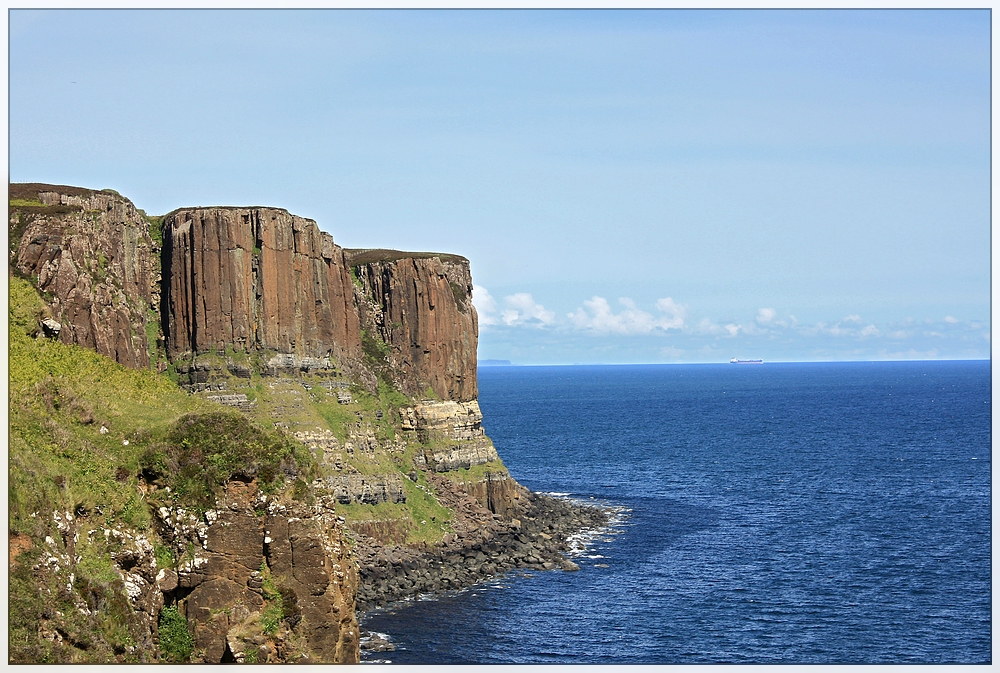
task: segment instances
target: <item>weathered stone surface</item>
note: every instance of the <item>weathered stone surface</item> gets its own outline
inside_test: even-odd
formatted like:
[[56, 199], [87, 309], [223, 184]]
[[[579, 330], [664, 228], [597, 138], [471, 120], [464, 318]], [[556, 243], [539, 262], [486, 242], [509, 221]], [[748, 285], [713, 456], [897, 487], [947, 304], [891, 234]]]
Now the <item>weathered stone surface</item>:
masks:
[[299, 619], [284, 622], [288, 641], [303, 639], [307, 648], [274, 648], [274, 664], [294, 655], [294, 660], [331, 663], [355, 663], [359, 660], [358, 630], [354, 610], [357, 581], [357, 567], [342, 537], [341, 529], [328, 499], [322, 499], [313, 506], [293, 502], [284, 504], [261, 494], [254, 483], [231, 481], [214, 509], [206, 512], [202, 522], [191, 524], [191, 514], [163, 508], [159, 513], [167, 536], [180, 551], [194, 545], [195, 555], [179, 566], [176, 588], [183, 593], [180, 605], [193, 628], [198, 662], [216, 663], [245, 650], [246, 639], [261, 635], [253, 629], [264, 606], [261, 569], [266, 567], [277, 587], [286, 589], [282, 595]]
[[[480, 465], [500, 459], [490, 439], [486, 436], [481, 424], [482, 416], [477, 400], [463, 402], [448, 401], [440, 402], [424, 402], [414, 407], [400, 410], [402, 429], [416, 431], [423, 441], [430, 440], [437, 448], [427, 452], [427, 462], [440, 472]], [[442, 441], [445, 445], [439, 446]]]
[[465, 491], [479, 503], [493, 513], [506, 518], [515, 507], [518, 498], [517, 491], [518, 483], [504, 470], [495, 472], [489, 472], [485, 474], [482, 480], [466, 482], [463, 484]]
[[406, 498], [402, 483], [402, 477], [398, 474], [367, 475], [355, 473], [329, 476], [322, 480], [324, 488], [331, 492], [338, 502], [343, 504], [358, 503], [375, 505], [383, 502], [398, 503], [406, 502]]
[[322, 502], [310, 511], [301, 506], [288, 508], [272, 507], [266, 523], [268, 564], [277, 581], [294, 592], [302, 620], [295, 627], [295, 632], [304, 636], [316, 660], [345, 663], [357, 663], [359, 655], [359, 631], [354, 611], [354, 604], [358, 581], [356, 564], [342, 537], [331, 504]]
[[360, 354], [360, 337], [357, 313], [354, 309], [353, 286], [342, 249], [312, 221], [275, 208], [203, 208], [176, 210], [165, 218], [164, 276], [168, 279], [166, 302], [168, 333], [167, 347], [170, 358], [232, 346], [248, 351], [267, 349], [314, 358], [333, 356], [344, 361], [356, 360]]
[[411, 408], [401, 410], [401, 427], [405, 430], [413, 430], [431, 433], [439, 433], [447, 439], [459, 441], [474, 440], [486, 435], [482, 427], [482, 413], [477, 400], [464, 402], [447, 401], [439, 402], [425, 401]]
[[253, 409], [254, 403], [249, 400], [246, 394], [240, 393], [239, 394], [217, 395], [209, 395], [205, 398], [223, 405], [237, 408], [243, 411], [248, 412]]
[[346, 250], [348, 261], [363, 285], [358, 301], [362, 327], [390, 347], [389, 361], [391, 373], [397, 386], [410, 396], [425, 397], [428, 386], [439, 399], [469, 401], [477, 397], [476, 368], [476, 352], [478, 336], [477, 315], [471, 301], [472, 283], [468, 260], [454, 255], [377, 250], [373, 251]]
[[[276, 208], [232, 207], [179, 209], [164, 217], [162, 254], [150, 234], [148, 223], [129, 201], [114, 193], [47, 185], [11, 185], [12, 199], [29, 204], [11, 208], [12, 265], [20, 274], [37, 277], [39, 288], [53, 295], [50, 317], [60, 324], [58, 339], [97, 350], [131, 367], [149, 365], [146, 325], [149, 308], [158, 313], [169, 359], [188, 360], [200, 353], [222, 353], [227, 346], [246, 351], [272, 350], [266, 373], [273, 375], [304, 371], [333, 374], [336, 366], [374, 391], [376, 382], [371, 363], [364, 358], [361, 329], [389, 347], [384, 374], [410, 396], [465, 401], [476, 399], [477, 316], [471, 301], [472, 282], [467, 259], [453, 255], [372, 250], [343, 250], [312, 221]], [[249, 367], [234, 365], [230, 372], [245, 379], [252, 374]], [[353, 266], [361, 288], [351, 278]]]
[[146, 329], [147, 311], [157, 305], [159, 295], [156, 250], [148, 231], [148, 224], [130, 201], [114, 193], [42, 184], [10, 185], [10, 198], [18, 203], [38, 202], [44, 205], [12, 206], [9, 213], [9, 231], [11, 238], [10, 264], [23, 276], [36, 278], [37, 287], [51, 296], [50, 314], [59, 324], [58, 337], [62, 342], [88, 347], [129, 367], [143, 367], [149, 364]]

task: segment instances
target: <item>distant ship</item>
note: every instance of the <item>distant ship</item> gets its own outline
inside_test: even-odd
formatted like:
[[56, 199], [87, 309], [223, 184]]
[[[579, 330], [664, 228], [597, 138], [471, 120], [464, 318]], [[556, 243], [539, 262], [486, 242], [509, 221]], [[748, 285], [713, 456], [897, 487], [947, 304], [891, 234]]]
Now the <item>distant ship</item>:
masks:
[[735, 364], [763, 364], [763, 359], [755, 359], [743, 360], [735, 358], [730, 359], [730, 363]]

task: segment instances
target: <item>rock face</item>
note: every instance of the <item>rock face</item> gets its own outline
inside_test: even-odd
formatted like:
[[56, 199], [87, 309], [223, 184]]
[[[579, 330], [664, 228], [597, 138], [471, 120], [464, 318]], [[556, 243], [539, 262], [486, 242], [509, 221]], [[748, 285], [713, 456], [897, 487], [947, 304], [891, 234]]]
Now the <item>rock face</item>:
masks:
[[347, 250], [348, 261], [362, 284], [362, 292], [358, 302], [362, 326], [368, 334], [389, 346], [388, 360], [398, 387], [411, 396], [426, 398], [428, 386], [438, 399], [470, 402], [477, 397], [476, 366], [476, 351], [478, 339], [478, 320], [471, 300], [472, 283], [468, 259], [453, 255], [418, 254], [384, 250]]
[[425, 402], [401, 411], [401, 426], [403, 430], [415, 430], [422, 441], [427, 442], [436, 448], [427, 452], [426, 460], [436, 471], [441, 472], [481, 465], [500, 459], [491, 441], [486, 435], [481, 425], [482, 415], [477, 400], [467, 402]]
[[[180, 605], [193, 629], [196, 663], [235, 661], [323, 663], [357, 663], [359, 634], [354, 611], [358, 569], [342, 537], [331, 503], [321, 501], [314, 505], [268, 499], [253, 485], [235, 481], [228, 483], [225, 495], [201, 520], [189, 512], [163, 509], [159, 513], [165, 534], [178, 550], [195, 549], [178, 567], [175, 580], [163, 572], [160, 588]], [[266, 593], [265, 578], [281, 591], [284, 623], [269, 632], [261, 619], [268, 600], [277, 598]]]
[[[50, 297], [48, 314], [39, 317], [38, 335], [92, 348], [132, 367], [148, 367], [154, 353], [161, 372], [169, 365], [182, 388], [285, 429], [315, 458], [306, 472], [285, 474], [284, 487], [265, 496], [248, 476], [232, 476], [212, 510], [194, 512], [180, 489], [173, 493], [137, 474], [139, 492], [155, 510], [153, 538], [134, 531], [103, 531], [114, 542], [115, 584], [108, 590], [74, 585], [77, 534], [69, 512], [55, 513], [62, 544], [46, 536], [46, 556], [30, 570], [81, 597], [70, 615], [83, 614], [96, 629], [109, 596], [119, 601], [133, 636], [93, 659], [188, 660], [188, 635], [194, 642], [190, 660], [199, 663], [358, 663], [360, 634], [354, 611], [426, 592], [461, 588], [514, 568], [552, 569], [566, 562], [564, 536], [607, 520], [605, 515], [532, 494], [511, 477], [483, 429], [476, 382], [478, 328], [468, 259], [449, 254], [342, 249], [312, 221], [275, 208], [189, 208], [151, 219], [115, 193], [42, 185], [11, 185], [11, 271], [30, 278]], [[41, 639], [68, 639], [79, 652], [90, 648], [57, 612], [37, 625]], [[178, 623], [185, 629], [184, 648], [168, 647]], [[206, 465], [200, 455], [180, 468]], [[119, 482], [132, 479], [123, 466]]]
[[406, 499], [401, 477], [397, 474], [368, 475], [356, 474], [347, 474], [326, 477], [323, 481], [323, 486], [334, 495], [338, 502], [343, 504], [358, 503], [374, 505], [385, 502], [396, 503], [404, 503]]
[[312, 221], [272, 208], [205, 208], [176, 210], [165, 218], [164, 276], [169, 280], [165, 283], [167, 350], [171, 358], [233, 346], [244, 351], [265, 349], [312, 358], [335, 357], [342, 361], [358, 359], [361, 348], [358, 317], [354, 307], [353, 286], [342, 249]]
[[23, 184], [10, 186], [11, 268], [21, 275], [37, 278], [37, 287], [53, 296], [44, 332], [65, 342], [92, 348], [130, 367], [147, 367], [161, 332], [167, 358], [190, 368], [199, 354], [224, 352], [227, 347], [248, 353], [266, 353], [270, 362], [259, 373], [272, 376], [299, 370], [334, 370], [332, 362], [374, 391], [378, 372], [409, 396], [466, 402], [476, 399], [477, 316], [471, 301], [472, 284], [468, 260], [455, 255], [377, 250], [343, 250], [312, 221], [273, 207], [177, 209], [152, 225], [130, 202], [113, 192], [39, 184]]
[[157, 248], [150, 236], [148, 223], [129, 200], [109, 191], [100, 192], [72, 187], [37, 184], [11, 185], [9, 222], [11, 267], [22, 276], [37, 278], [36, 286], [51, 297], [49, 309], [59, 329], [49, 324], [45, 331], [65, 343], [88, 347], [129, 367], [146, 367], [150, 360], [147, 342], [147, 319], [158, 304], [159, 288]]

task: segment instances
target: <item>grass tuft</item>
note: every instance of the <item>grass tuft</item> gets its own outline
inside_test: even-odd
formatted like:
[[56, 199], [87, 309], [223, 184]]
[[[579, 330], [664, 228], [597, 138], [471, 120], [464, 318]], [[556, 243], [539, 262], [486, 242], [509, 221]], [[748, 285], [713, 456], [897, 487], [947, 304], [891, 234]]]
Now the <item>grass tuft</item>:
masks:
[[190, 657], [194, 647], [194, 642], [187, 626], [187, 620], [178, 610], [176, 606], [166, 606], [161, 611], [159, 619], [159, 647], [161, 655], [170, 663], [186, 663]]

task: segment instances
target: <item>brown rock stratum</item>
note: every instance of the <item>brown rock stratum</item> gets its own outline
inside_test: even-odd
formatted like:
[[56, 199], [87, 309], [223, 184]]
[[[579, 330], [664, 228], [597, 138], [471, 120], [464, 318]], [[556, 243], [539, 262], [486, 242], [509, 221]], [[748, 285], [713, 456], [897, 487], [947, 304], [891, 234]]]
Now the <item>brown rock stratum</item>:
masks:
[[129, 367], [149, 366], [146, 326], [150, 308], [158, 303], [159, 287], [157, 251], [149, 234], [149, 224], [130, 201], [110, 191], [101, 192], [72, 187], [38, 184], [11, 185], [10, 196], [12, 203], [9, 211], [10, 267], [20, 275], [34, 279], [38, 289], [49, 295], [51, 316], [59, 325], [58, 337], [62, 342], [90, 348]]
[[348, 259], [362, 284], [362, 296], [358, 303], [363, 327], [391, 347], [390, 360], [391, 369], [399, 378], [396, 385], [412, 397], [425, 398], [429, 386], [436, 397], [444, 400], [469, 401], [477, 398], [476, 355], [478, 336], [477, 314], [471, 300], [472, 282], [468, 259], [454, 255], [423, 253], [416, 254], [385, 250], [347, 250]]
[[232, 346], [245, 351], [265, 349], [309, 357], [334, 357], [339, 360], [359, 358], [361, 349], [358, 316], [354, 308], [353, 286], [343, 251], [328, 234], [321, 232], [314, 222], [275, 208], [205, 208], [176, 210], [165, 218], [164, 276], [170, 281], [166, 288], [167, 348], [171, 359]]
[[[247, 352], [266, 352], [303, 360], [330, 361], [374, 387], [374, 370], [390, 378], [399, 389], [413, 397], [465, 401], [476, 399], [477, 316], [471, 300], [472, 283], [468, 260], [457, 255], [376, 250], [344, 250], [313, 221], [274, 207], [222, 207], [177, 209], [163, 218], [161, 250], [159, 220], [146, 217], [128, 200], [113, 192], [43, 184], [10, 185], [11, 270], [36, 279], [38, 288], [50, 295], [50, 312], [59, 326], [58, 339], [93, 349], [131, 367], [149, 366], [152, 337], [163, 336], [167, 358], [183, 362], [230, 347]], [[364, 347], [366, 336], [376, 352]]]

